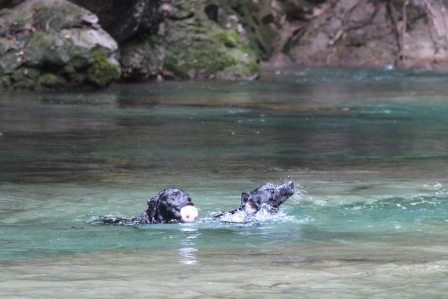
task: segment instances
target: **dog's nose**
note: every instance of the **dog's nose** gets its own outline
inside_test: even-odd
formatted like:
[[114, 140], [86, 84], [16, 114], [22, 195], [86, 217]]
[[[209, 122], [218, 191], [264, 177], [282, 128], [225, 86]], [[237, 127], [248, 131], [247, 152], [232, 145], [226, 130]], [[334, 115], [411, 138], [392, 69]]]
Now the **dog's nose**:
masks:
[[287, 181], [285, 184], [290, 188], [294, 188], [294, 184], [293, 181]]

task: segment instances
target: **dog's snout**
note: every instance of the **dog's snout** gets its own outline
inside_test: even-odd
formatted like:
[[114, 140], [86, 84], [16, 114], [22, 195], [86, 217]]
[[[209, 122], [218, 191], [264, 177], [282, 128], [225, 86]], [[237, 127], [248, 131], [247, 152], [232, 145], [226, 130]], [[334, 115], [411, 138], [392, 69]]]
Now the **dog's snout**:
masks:
[[284, 184], [290, 188], [294, 188], [294, 184], [293, 181], [288, 181]]

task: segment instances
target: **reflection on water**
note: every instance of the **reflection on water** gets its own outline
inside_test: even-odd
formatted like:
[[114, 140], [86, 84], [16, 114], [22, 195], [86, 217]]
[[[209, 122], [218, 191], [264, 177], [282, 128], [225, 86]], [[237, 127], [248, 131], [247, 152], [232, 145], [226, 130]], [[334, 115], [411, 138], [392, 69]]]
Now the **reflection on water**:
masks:
[[199, 261], [196, 260], [196, 254], [194, 254], [198, 251], [196, 248], [190, 247], [187, 247], [179, 249], [179, 254], [183, 257], [180, 259], [180, 263], [188, 265], [195, 264]]
[[179, 254], [181, 255], [181, 259], [178, 261], [182, 264], [184, 264], [189, 265], [198, 263], [196, 255], [197, 250], [199, 249], [194, 248], [195, 244], [195, 239], [200, 236], [200, 234], [197, 229], [185, 227], [181, 229], [182, 231], [185, 235], [185, 239], [181, 240], [181, 242], [182, 246], [186, 246], [179, 249]]
[[[447, 142], [448, 110], [446, 78], [439, 74], [418, 72], [348, 70], [302, 70], [268, 70], [258, 82], [162, 82], [138, 85], [116, 85], [106, 91], [86, 93], [2, 93], [0, 99], [0, 294], [9, 297], [39, 298], [77, 297], [136, 297], [148, 295], [175, 298], [252, 298], [257, 297], [288, 298], [341, 298], [413, 296], [430, 295], [436, 298], [448, 291], [446, 280], [448, 243]], [[146, 200], [161, 190], [173, 186], [187, 191], [200, 211], [200, 219], [195, 223], [139, 226], [107, 226], [90, 223], [97, 216], [135, 218], [146, 208]], [[278, 215], [258, 215], [249, 221], [218, 221], [211, 218], [215, 213], [234, 209], [240, 202], [241, 193], [268, 182], [277, 184], [291, 178], [302, 192], [286, 202]]]

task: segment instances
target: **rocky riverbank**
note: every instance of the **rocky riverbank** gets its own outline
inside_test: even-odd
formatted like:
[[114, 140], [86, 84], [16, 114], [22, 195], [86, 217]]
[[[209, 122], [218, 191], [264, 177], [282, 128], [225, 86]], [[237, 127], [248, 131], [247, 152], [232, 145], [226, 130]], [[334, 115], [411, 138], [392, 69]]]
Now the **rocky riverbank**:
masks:
[[446, 70], [448, 58], [448, 15], [445, 2], [436, 0], [374, 0], [253, 0], [245, 1], [223, 0], [130, 0], [111, 0], [107, 2], [96, 0], [0, 0], [0, 83], [3, 88], [51, 89], [100, 88], [118, 81], [132, 82], [161, 79], [201, 79], [252, 80], [258, 77], [260, 66], [305, 66], [387, 68], [418, 68]]

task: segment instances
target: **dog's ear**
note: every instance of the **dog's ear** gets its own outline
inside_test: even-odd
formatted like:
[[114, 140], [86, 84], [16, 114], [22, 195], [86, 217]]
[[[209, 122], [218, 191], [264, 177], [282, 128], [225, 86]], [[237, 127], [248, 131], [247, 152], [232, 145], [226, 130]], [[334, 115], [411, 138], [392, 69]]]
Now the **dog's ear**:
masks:
[[158, 210], [160, 197], [164, 194], [165, 190], [163, 190], [153, 197], [147, 200], [147, 204], [148, 208], [147, 210], [147, 214], [151, 222], [152, 222], [156, 215]]
[[244, 205], [250, 197], [250, 194], [246, 192], [243, 192], [241, 196], [241, 205]]

